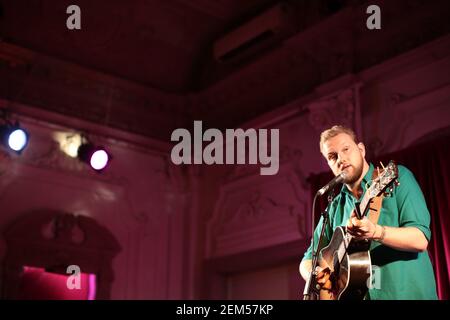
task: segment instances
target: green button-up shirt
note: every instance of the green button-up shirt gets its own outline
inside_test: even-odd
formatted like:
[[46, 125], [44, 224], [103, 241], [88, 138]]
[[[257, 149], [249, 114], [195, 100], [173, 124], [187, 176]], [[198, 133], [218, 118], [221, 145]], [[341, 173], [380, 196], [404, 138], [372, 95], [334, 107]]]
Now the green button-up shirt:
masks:
[[[372, 299], [437, 299], [435, 279], [431, 262], [427, 251], [423, 252], [409, 252], [397, 250], [381, 244], [373, 240], [370, 251], [372, 264], [373, 282], [367, 298]], [[413, 174], [406, 167], [399, 165], [398, 169], [400, 185], [395, 187], [390, 196], [384, 197], [378, 223], [382, 225], [396, 227], [415, 227], [422, 231], [428, 240], [430, 240], [431, 232], [429, 227], [430, 217], [423, 194]], [[321, 249], [328, 244], [336, 227], [346, 225], [352, 211], [357, 200], [345, 185], [329, 206], [329, 222], [326, 227]], [[366, 192], [366, 185], [371, 179], [375, 167], [370, 163], [370, 168], [361, 183], [362, 190]], [[314, 243], [317, 248], [320, 232], [323, 222], [321, 217], [314, 233]], [[303, 259], [311, 259], [311, 245], [305, 253]]]

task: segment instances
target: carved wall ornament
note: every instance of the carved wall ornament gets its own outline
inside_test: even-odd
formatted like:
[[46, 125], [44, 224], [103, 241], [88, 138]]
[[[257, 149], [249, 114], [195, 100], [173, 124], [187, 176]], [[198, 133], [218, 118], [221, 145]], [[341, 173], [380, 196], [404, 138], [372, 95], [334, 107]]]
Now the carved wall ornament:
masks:
[[229, 182], [243, 178], [248, 176], [257, 175], [259, 174], [259, 171], [260, 165], [239, 164], [239, 165], [236, 164], [232, 170], [225, 176], [224, 181], [225, 182]]
[[272, 245], [304, 238], [305, 232], [304, 216], [306, 207], [305, 197], [309, 196], [309, 191], [304, 189], [301, 182], [294, 171], [294, 162], [298, 163], [303, 153], [294, 147], [283, 145], [284, 161], [281, 172], [269, 180], [256, 174], [237, 178], [231, 181], [225, 181], [221, 184], [219, 198], [215, 205], [213, 213], [208, 220], [206, 231], [207, 235], [206, 252], [206, 257], [217, 257]]
[[81, 229], [75, 216], [67, 214], [53, 217], [51, 220], [41, 226], [41, 234], [43, 238], [47, 240], [62, 241], [67, 241], [77, 245], [79, 245], [83, 243], [85, 236], [85, 232]]
[[234, 225], [250, 225], [258, 223], [258, 221], [263, 220], [267, 217], [270, 217], [276, 215], [280, 216], [283, 215], [292, 217], [298, 213], [298, 205], [283, 202], [276, 200], [269, 196], [264, 194], [264, 195], [259, 191], [255, 191], [249, 196], [249, 200], [240, 204], [234, 212], [225, 216], [222, 222], [224, 227], [228, 227]]
[[329, 128], [334, 125], [339, 124], [352, 128], [361, 139], [361, 121], [359, 95], [359, 85], [354, 86], [340, 91], [327, 97], [311, 103], [306, 106], [309, 111], [308, 121], [319, 133]]
[[391, 93], [389, 97], [389, 104], [390, 106], [394, 106], [404, 101], [408, 98], [406, 95], [399, 93]]
[[55, 222], [53, 219], [42, 225], [41, 230], [41, 234], [43, 238], [47, 240], [51, 240], [55, 238], [56, 236], [56, 232], [55, 227], [56, 229]]
[[144, 225], [148, 223], [149, 219], [149, 215], [148, 213], [144, 211], [140, 211], [138, 212], [132, 211], [131, 215], [139, 224], [143, 224]]

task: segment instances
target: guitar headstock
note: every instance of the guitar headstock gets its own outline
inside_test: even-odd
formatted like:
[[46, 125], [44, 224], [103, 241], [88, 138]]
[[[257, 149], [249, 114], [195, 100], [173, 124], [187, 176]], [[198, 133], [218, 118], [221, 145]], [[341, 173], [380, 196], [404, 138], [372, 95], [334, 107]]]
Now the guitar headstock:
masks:
[[392, 184], [399, 185], [399, 182], [397, 181], [398, 175], [398, 168], [395, 162], [391, 160], [386, 167], [380, 170], [378, 177], [371, 181], [371, 186], [366, 190], [370, 198], [374, 198], [384, 192], [385, 192], [388, 187], [391, 193], [393, 190]]

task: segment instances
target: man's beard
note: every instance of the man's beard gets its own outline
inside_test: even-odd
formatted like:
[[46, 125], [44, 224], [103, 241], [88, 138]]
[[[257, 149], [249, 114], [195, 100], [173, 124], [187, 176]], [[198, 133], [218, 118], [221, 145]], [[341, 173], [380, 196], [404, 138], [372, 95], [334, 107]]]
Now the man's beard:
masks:
[[353, 166], [354, 170], [353, 174], [347, 176], [344, 181], [345, 184], [351, 185], [358, 181], [358, 180], [361, 176], [363, 171], [363, 161], [361, 161], [358, 166]]

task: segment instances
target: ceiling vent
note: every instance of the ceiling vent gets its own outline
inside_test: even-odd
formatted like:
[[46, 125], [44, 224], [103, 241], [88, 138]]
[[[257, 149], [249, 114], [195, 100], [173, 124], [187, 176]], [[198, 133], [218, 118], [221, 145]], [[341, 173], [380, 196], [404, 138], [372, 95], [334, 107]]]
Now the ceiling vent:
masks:
[[286, 4], [277, 4], [254, 18], [215, 41], [213, 45], [213, 53], [216, 60], [223, 62], [233, 59], [251, 50], [259, 47], [273, 39], [280, 33], [286, 23], [288, 9]]

